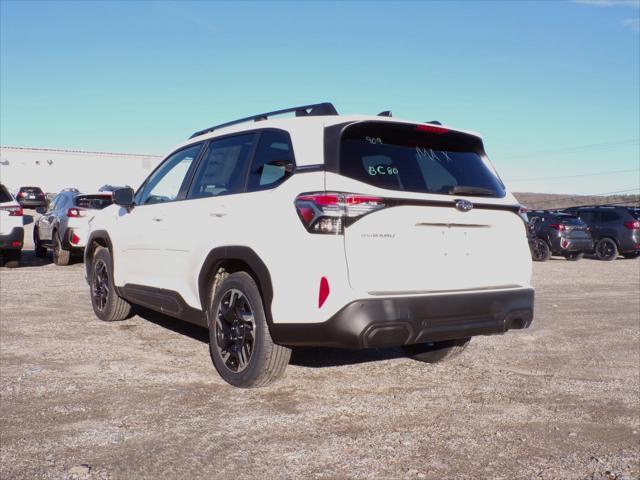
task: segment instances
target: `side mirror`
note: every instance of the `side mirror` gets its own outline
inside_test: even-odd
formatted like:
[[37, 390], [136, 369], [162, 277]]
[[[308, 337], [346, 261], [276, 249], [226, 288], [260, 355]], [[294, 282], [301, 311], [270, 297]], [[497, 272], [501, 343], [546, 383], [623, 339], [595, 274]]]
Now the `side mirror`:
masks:
[[40, 214], [44, 214], [46, 212], [46, 208], [44, 207], [38, 207], [35, 209], [36, 213]]
[[134, 204], [134, 192], [132, 188], [128, 187], [118, 188], [112, 192], [112, 199], [114, 204], [127, 208], [131, 208]]

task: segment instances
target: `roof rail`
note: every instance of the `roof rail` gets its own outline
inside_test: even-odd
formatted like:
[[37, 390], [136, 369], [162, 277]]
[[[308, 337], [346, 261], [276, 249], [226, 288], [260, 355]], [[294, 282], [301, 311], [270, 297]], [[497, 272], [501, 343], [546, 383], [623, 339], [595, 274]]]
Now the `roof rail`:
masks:
[[333, 104], [327, 102], [322, 103], [312, 104], [300, 106], [264, 113], [243, 118], [204, 129], [196, 132], [189, 137], [189, 139], [214, 131], [214, 130], [230, 126], [251, 121], [256, 121], [254, 122], [265, 120], [272, 116], [295, 112], [295, 116], [312, 116], [337, 115], [338, 113]]

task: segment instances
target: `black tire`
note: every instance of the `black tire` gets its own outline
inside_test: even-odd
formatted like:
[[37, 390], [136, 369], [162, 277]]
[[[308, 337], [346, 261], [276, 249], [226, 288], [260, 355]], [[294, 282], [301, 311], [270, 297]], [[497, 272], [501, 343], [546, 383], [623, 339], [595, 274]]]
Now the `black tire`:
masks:
[[7, 268], [17, 268], [20, 266], [21, 258], [21, 250], [8, 250], [3, 253], [4, 261], [4, 266]]
[[40, 240], [39, 234], [39, 230], [36, 228], [34, 228], [34, 234], [33, 234], [35, 249], [35, 256], [39, 258], [43, 258], [47, 256], [47, 251], [45, 247], [43, 246]]
[[618, 251], [617, 246], [614, 240], [610, 238], [601, 238], [597, 243], [594, 250], [597, 258], [604, 261], [611, 261], [616, 259], [618, 255]]
[[635, 259], [640, 257], [640, 252], [634, 252], [632, 253], [626, 253], [622, 254], [625, 259]]
[[583, 258], [584, 256], [584, 252], [568, 252], [563, 254], [566, 260], [571, 261], [577, 261]]
[[229, 275], [221, 282], [209, 304], [208, 315], [211, 358], [216, 369], [222, 378], [231, 385], [243, 388], [261, 387], [270, 384], [283, 374], [290, 360], [291, 349], [274, 343], [270, 334], [260, 292], [253, 278], [247, 272], [237, 272]]
[[97, 247], [92, 260], [89, 278], [91, 300], [94, 312], [99, 319], [108, 322], [123, 320], [130, 317], [132, 308], [130, 304], [118, 295], [113, 280], [112, 260], [109, 250], [103, 247]]
[[465, 338], [460, 339], [411, 345], [405, 345], [402, 348], [407, 356], [415, 360], [427, 363], [436, 363], [451, 359], [461, 354], [466, 348], [472, 338]]
[[551, 258], [552, 254], [551, 250], [548, 244], [544, 239], [537, 238], [532, 241], [531, 249], [532, 259], [535, 261], [545, 262]]
[[59, 236], [58, 232], [54, 232], [53, 237], [53, 260], [56, 265], [61, 266], [67, 266], [70, 262], [71, 252], [63, 247], [62, 242]]

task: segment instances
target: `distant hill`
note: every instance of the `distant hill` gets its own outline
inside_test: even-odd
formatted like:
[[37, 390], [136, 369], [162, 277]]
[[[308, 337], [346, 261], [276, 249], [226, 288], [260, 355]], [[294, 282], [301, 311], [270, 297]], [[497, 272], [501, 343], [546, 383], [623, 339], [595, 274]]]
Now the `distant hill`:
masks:
[[514, 195], [520, 203], [529, 209], [557, 209], [574, 206], [614, 204], [620, 204], [628, 206], [640, 206], [640, 195], [622, 195], [600, 196], [570, 195], [572, 194], [554, 194], [523, 192], [516, 192]]

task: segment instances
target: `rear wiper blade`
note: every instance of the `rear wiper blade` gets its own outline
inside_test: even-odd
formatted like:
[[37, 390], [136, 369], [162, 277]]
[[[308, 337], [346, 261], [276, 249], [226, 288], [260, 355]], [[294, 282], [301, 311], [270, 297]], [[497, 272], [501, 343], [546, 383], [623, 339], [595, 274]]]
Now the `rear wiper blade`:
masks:
[[494, 190], [481, 187], [467, 186], [459, 185], [450, 189], [448, 193], [451, 194], [473, 195], [488, 196], [496, 196], [496, 192]]

